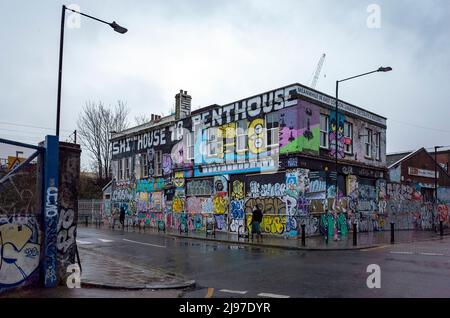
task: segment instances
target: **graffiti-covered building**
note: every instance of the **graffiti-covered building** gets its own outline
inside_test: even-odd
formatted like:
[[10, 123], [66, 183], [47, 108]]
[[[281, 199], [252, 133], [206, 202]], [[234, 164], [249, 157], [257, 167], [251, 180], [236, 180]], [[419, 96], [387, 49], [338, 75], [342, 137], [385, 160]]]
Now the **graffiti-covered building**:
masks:
[[[339, 114], [335, 116], [335, 98], [299, 84], [294, 84], [223, 105], [212, 105], [191, 111], [191, 98], [185, 90], [176, 94], [176, 113], [166, 117], [152, 116], [151, 122], [114, 134], [111, 139], [113, 154], [112, 210], [124, 205], [129, 222], [137, 222], [155, 226], [163, 222], [167, 228], [201, 230], [213, 219], [217, 230], [232, 232], [242, 231], [251, 220], [251, 207], [258, 203], [262, 205], [264, 214], [262, 230], [267, 233], [292, 236], [299, 235], [301, 222], [305, 222], [308, 235], [319, 233], [321, 226], [330, 220], [339, 224], [339, 229], [345, 232], [349, 221], [356, 216], [363, 230], [374, 230], [374, 221], [380, 219], [379, 198], [385, 194], [387, 173], [386, 166], [386, 118], [345, 102], [339, 100]], [[339, 163], [336, 174], [335, 160], [336, 150]]]

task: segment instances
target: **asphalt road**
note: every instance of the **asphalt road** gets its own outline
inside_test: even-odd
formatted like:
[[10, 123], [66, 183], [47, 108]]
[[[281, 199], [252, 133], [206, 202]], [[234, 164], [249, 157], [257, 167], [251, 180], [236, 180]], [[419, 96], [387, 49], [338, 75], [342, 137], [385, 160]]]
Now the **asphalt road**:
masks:
[[[79, 227], [77, 240], [79, 248], [97, 249], [113, 257], [126, 260], [140, 266], [157, 267], [170, 272], [181, 274], [187, 279], [194, 279], [197, 283], [197, 289], [184, 292], [184, 297], [204, 298], [209, 297], [243, 298], [248, 297], [436, 297], [450, 297], [450, 238], [440, 240], [406, 244], [386, 245], [374, 249], [346, 251], [296, 251], [271, 248], [246, 247], [237, 245], [168, 237], [161, 235], [134, 233]], [[366, 268], [371, 264], [379, 264], [381, 288], [368, 288], [366, 282], [370, 274]]]

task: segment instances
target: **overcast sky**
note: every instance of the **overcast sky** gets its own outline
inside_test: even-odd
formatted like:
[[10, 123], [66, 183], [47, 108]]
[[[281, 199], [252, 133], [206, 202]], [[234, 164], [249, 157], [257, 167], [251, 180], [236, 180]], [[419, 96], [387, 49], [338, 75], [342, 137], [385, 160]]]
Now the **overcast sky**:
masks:
[[[47, 133], [55, 133], [56, 101], [61, 5], [76, 3], [84, 12], [109, 21], [116, 21], [130, 30], [124, 35], [113, 32], [111, 27], [82, 17], [80, 28], [66, 28], [65, 36], [61, 121], [62, 141], [76, 128], [76, 118], [87, 99], [113, 105], [118, 100], [124, 100], [131, 110], [130, 119], [139, 114], [168, 114], [174, 103], [174, 96], [181, 88], [191, 94], [195, 108], [212, 104], [224, 104], [259, 93], [296, 82], [309, 85], [321, 54], [326, 53], [326, 59], [316, 89], [334, 96], [335, 80], [372, 70], [381, 66], [393, 66], [394, 72], [376, 74], [344, 83], [340, 87], [340, 98], [388, 118], [387, 125], [387, 151], [393, 152], [437, 145], [450, 145], [450, 80], [450, 1], [369, 1], [235, 0], [91, 1], [66, 2], [46, 0], [40, 1], [0, 1], [1, 29], [0, 79], [1, 95], [0, 137], [35, 143]], [[376, 3], [381, 10], [380, 28], [368, 28], [367, 21], [371, 14], [367, 8]], [[17, 125], [39, 126], [48, 130]]]

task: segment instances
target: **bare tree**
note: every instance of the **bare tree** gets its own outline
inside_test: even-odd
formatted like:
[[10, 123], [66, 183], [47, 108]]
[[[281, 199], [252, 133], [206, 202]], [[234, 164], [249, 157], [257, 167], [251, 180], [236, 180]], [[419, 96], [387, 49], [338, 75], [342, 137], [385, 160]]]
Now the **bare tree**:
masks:
[[94, 166], [100, 180], [105, 181], [110, 180], [111, 176], [111, 160], [112, 152], [109, 140], [111, 132], [120, 132], [128, 127], [128, 123], [127, 118], [129, 111], [124, 102], [119, 100], [116, 106], [107, 108], [102, 102], [95, 103], [90, 101], [86, 103], [82, 111], [79, 116], [77, 125], [82, 145], [87, 149], [92, 160], [91, 164]]
[[135, 122], [137, 126], [142, 125], [151, 121], [151, 119], [145, 115], [141, 114], [139, 116], [135, 116]]

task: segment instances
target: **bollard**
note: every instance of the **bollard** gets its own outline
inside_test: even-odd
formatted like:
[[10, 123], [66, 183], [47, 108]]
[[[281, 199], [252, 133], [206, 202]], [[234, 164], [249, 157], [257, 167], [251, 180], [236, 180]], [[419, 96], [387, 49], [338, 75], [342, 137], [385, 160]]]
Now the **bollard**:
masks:
[[444, 234], [443, 229], [443, 222], [444, 221], [440, 220], [440, 235], [442, 238]]
[[301, 239], [302, 245], [303, 246], [307, 245], [306, 244], [305, 233], [305, 224], [303, 224], [301, 225], [302, 235]]
[[393, 244], [394, 244], [395, 240], [394, 235], [394, 223], [391, 223], [391, 239], [390, 243]]
[[88, 226], [88, 216], [85, 216], [85, 222], [87, 228]]
[[355, 223], [357, 222], [353, 223], [353, 246], [356, 246], [357, 244], [357, 223]]

